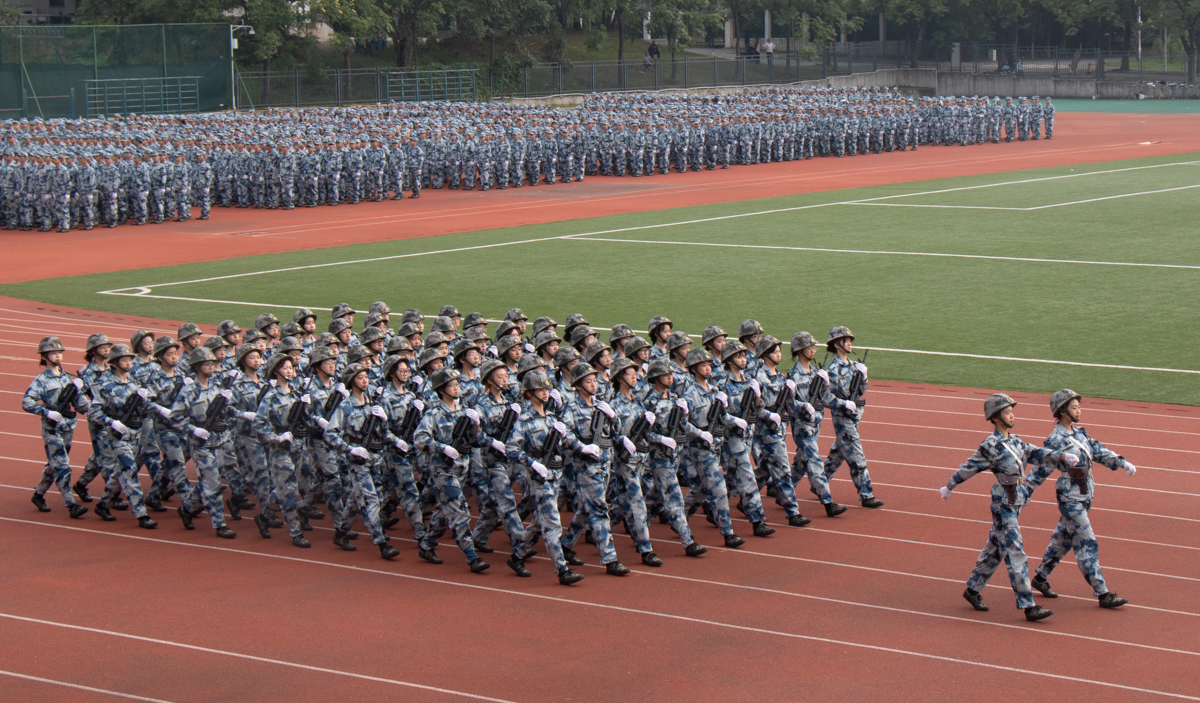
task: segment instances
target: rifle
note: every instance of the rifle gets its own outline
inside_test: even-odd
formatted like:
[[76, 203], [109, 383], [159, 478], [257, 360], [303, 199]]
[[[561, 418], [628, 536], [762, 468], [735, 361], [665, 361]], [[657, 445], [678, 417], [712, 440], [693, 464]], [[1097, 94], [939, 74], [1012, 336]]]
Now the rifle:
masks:
[[117, 419], [128, 428], [135, 430], [140, 429], [144, 419], [146, 406], [147, 401], [141, 397], [138, 393], [134, 392], [127, 397], [122, 405]]
[[[645, 452], [649, 450], [649, 446], [646, 439], [646, 435], [650, 428], [650, 424], [646, 419], [644, 413], [638, 413], [632, 423], [629, 431], [626, 436], [634, 445], [638, 452]], [[627, 460], [631, 455], [624, 446], [624, 443], [619, 443], [617, 447], [618, 454], [622, 460]]]
[[[507, 407], [493, 436], [494, 439], [503, 443], [507, 444], [519, 415], [509, 407]], [[493, 455], [499, 455], [494, 449], [490, 449]], [[502, 456], [499, 460], [503, 460]]]
[[[828, 391], [829, 385], [825, 379], [818, 375], [814, 374], [808, 386], [808, 402], [819, 416], [823, 413], [825, 406], [824, 395]], [[821, 366], [817, 368], [821, 371]]]
[[408, 408], [399, 428], [399, 438], [411, 445], [413, 440], [413, 436], [423, 413], [411, 404]]
[[[750, 425], [756, 421], [757, 399], [752, 388], [747, 387], [743, 393], [740, 402], [738, 417]], [[748, 433], [750, 429], [742, 430], [736, 427], [731, 430], [737, 436], [743, 436], [743, 433]]]
[[784, 385], [776, 395], [775, 400], [767, 410], [774, 413], [779, 414], [782, 419], [784, 413], [794, 397], [795, 393], [792, 389]]
[[[545, 466], [551, 470], [557, 470], [562, 469], [563, 465], [562, 457], [558, 453], [562, 437], [553, 427], [549, 427], [546, 437], [538, 454], [535, 458], [542, 459]], [[536, 472], [532, 475], [536, 476]]]
[[[368, 413], [367, 418], [363, 423], [361, 437], [356, 441], [351, 441], [350, 443], [363, 448], [370, 452], [379, 452], [383, 447], [383, 438], [379, 429], [379, 418], [372, 414]], [[367, 463], [367, 460], [351, 455], [350, 458], [351, 463], [357, 464], [361, 465]]]
[[[848, 387], [848, 399], [859, 405], [863, 405], [861, 398], [865, 391], [866, 377], [859, 370], [855, 369], [852, 374]], [[869, 351], [867, 349], [858, 363], [864, 363]]]
[[227, 427], [225, 414], [229, 404], [229, 402], [224, 395], [217, 394], [209, 404], [205, 416], [202, 427], [211, 434], [224, 431]]
[[714, 439], [725, 437], [726, 431], [724, 425], [721, 421], [721, 417], [723, 409], [719, 401], [713, 399], [709, 406], [706, 418], [707, 425], [706, 429], [713, 435]]
[[611, 424], [607, 416], [598, 409], [594, 408], [588, 431], [591, 442], [602, 448], [611, 448], [613, 445], [611, 433]]
[[180, 375], [173, 383], [171, 394], [167, 405], [168, 409], [173, 406], [178, 397], [179, 394], [185, 386], [186, 384], [182, 375]]
[[470, 419], [466, 415], [462, 415], [456, 419], [451, 431], [450, 445], [456, 449], [462, 455], [466, 455], [471, 451], [470, 436], [473, 424]]
[[273, 386], [268, 382], [263, 384], [263, 387], [259, 391], [256, 398], [255, 407], [256, 411], [258, 406], [260, 406], [264, 398], [267, 393]]
[[[74, 418], [78, 415], [74, 405], [78, 397], [79, 390], [73, 382], [69, 382], [58, 391], [52, 409], [57, 411], [65, 418]], [[70, 378], [69, 372], [66, 377]]]
[[[664, 424], [664, 429], [662, 436], [678, 440], [676, 436], [683, 419], [683, 410], [677, 405], [673, 404]], [[672, 450], [667, 449], [664, 445], [660, 445], [655, 449], [663, 454], [670, 454]]]
[[[303, 437], [307, 435], [307, 425], [309, 420], [309, 416], [306, 404], [297, 399], [292, 403], [285, 421], [285, 431], [291, 433], [294, 439]], [[286, 442], [284, 446], [285, 451], [290, 451], [291, 447], [291, 442]]]

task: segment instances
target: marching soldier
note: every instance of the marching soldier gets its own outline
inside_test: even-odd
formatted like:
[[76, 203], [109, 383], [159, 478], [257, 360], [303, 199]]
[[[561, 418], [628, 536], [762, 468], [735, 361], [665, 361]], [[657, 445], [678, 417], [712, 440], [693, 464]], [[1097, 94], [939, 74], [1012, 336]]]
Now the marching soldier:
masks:
[[[884, 506], [883, 501], [875, 498], [858, 431], [863, 412], [861, 395], [855, 396], [851, 385], [860, 385], [860, 394], [866, 390], [867, 367], [860, 362], [852, 361], [849, 357], [854, 337], [848, 327], [838, 326], [831, 329], [827, 341], [827, 350], [836, 355], [826, 370], [829, 376], [829, 388], [835, 397], [830, 409], [836, 437], [825, 460], [824, 471], [826, 479], [831, 479], [843, 461], [849, 465], [851, 476], [863, 507], [876, 509]], [[855, 383], [855, 375], [861, 378]]]
[[833, 502], [818, 445], [819, 435], [823, 412], [816, 411], [817, 403], [822, 409], [833, 403], [833, 397], [829, 390], [829, 377], [826, 371], [813, 365], [816, 349], [816, 342], [812, 335], [806, 332], [800, 332], [793, 337], [790, 344], [794, 363], [788, 375], [796, 386], [794, 407], [789, 411], [793, 440], [797, 449], [792, 468], [792, 480], [797, 486], [803, 476], [807, 476], [812, 491], [818, 498], [830, 518], [846, 513], [847, 507]]
[[[229, 428], [235, 416], [234, 391], [220, 388], [212, 379], [217, 369], [216, 358], [209, 349], [201, 347], [191, 352], [191, 363], [196, 382], [185, 385], [179, 393], [171, 410], [171, 420], [178, 432], [190, 439], [191, 454], [197, 473], [200, 498], [218, 537], [232, 540], [237, 535], [226, 526], [223, 507], [220, 496], [222, 474], [232, 473], [235, 463], [234, 443]], [[193, 529], [193, 519], [200, 513], [183, 507], [179, 510], [185, 529]]]
[[71, 493], [71, 472], [69, 457], [77, 415], [87, 411], [86, 396], [83, 392], [83, 382], [62, 369], [62, 356], [65, 349], [58, 337], [45, 337], [39, 343], [40, 365], [46, 369], [35, 377], [22, 398], [22, 411], [41, 416], [41, 431], [47, 459], [40, 482], [35, 489], [31, 500], [40, 512], [50, 512], [44, 498], [51, 485], [57, 486], [72, 518], [80, 518], [87, 512], [87, 508], [76, 503]]

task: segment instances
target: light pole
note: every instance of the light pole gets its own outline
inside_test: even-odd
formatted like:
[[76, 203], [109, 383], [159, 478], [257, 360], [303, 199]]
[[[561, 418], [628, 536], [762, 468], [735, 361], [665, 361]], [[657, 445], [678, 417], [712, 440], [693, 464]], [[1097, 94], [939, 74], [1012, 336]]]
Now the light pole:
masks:
[[236, 91], [236, 81], [234, 55], [234, 50], [238, 47], [237, 40], [234, 36], [234, 31], [247, 30], [249, 36], [254, 36], [254, 30], [252, 26], [243, 24], [235, 25], [230, 24], [229, 27], [230, 46], [231, 104], [233, 110], [237, 110]]

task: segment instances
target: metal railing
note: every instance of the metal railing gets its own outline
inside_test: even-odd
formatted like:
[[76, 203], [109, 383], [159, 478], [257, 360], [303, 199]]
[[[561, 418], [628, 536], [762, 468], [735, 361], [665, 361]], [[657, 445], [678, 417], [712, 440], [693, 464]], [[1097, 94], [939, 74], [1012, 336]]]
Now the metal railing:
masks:
[[395, 101], [434, 100], [473, 101], [477, 99], [476, 69], [415, 70], [363, 69], [334, 69], [313, 72], [303, 70], [262, 72], [238, 71], [238, 105], [253, 108], [278, 107], [337, 106]]
[[159, 114], [174, 114], [199, 113], [199, 75], [178, 77], [159, 78], [89, 79], [85, 81], [86, 98], [85, 103], [86, 117], [118, 113]]

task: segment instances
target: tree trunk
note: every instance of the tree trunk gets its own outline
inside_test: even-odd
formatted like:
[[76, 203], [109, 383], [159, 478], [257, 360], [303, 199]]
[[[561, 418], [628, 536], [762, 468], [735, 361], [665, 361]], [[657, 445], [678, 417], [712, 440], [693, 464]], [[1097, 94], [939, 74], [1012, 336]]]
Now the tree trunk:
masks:
[[263, 105], [269, 105], [269, 95], [270, 73], [271, 59], [269, 58], [263, 61], [263, 65], [264, 75], [262, 83], [262, 89], [260, 101]]
[[405, 66], [405, 48], [406, 42], [402, 37], [404, 32], [401, 20], [401, 15], [398, 13], [393, 15], [392, 30], [393, 46], [395, 54], [396, 67], [401, 68]]
[[624, 9], [619, 7], [616, 11], [616, 22], [618, 34], [618, 60], [624, 60]]

